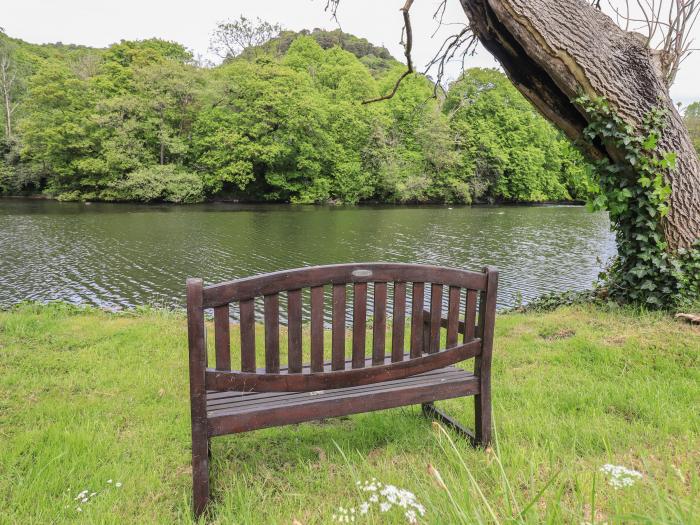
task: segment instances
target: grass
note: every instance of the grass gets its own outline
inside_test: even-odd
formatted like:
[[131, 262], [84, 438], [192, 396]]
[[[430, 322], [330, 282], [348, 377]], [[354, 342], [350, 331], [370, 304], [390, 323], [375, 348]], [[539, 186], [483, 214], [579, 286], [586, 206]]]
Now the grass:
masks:
[[[211, 522], [225, 524], [330, 524], [339, 507], [357, 507], [369, 497], [355, 482], [374, 479], [411, 491], [426, 510], [419, 523], [700, 523], [700, 329], [681, 324], [662, 314], [571, 307], [544, 314], [509, 314], [498, 317], [494, 366], [494, 414], [498, 439], [492, 450], [474, 450], [458, 437], [421, 417], [418, 406], [219, 438], [213, 441]], [[24, 305], [0, 314], [0, 523], [191, 523], [189, 425], [185, 321], [180, 314], [149, 311], [120, 315], [61, 306]], [[644, 477], [632, 486], [614, 489], [600, 468], [609, 463], [638, 470]], [[445, 410], [471, 427], [473, 412], [471, 399], [442, 402]], [[407, 523], [403, 513], [396, 507], [385, 513], [373, 510], [356, 523]], [[73, 499], [84, 490], [98, 493], [86, 503]]]

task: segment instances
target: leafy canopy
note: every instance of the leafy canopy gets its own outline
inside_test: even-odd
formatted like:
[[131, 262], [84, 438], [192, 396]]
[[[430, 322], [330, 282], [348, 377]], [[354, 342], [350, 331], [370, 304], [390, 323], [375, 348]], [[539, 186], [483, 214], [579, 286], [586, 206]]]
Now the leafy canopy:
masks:
[[123, 41], [104, 50], [61, 45], [37, 46], [12, 40], [13, 56], [24, 65], [16, 98], [16, 137], [1, 136], [0, 191], [15, 193], [39, 191], [66, 199], [194, 202], [209, 198], [306, 203], [379, 201], [408, 202], [538, 201], [583, 199], [589, 191], [589, 167], [565, 139], [539, 116], [499, 71], [478, 69], [467, 70], [442, 100], [432, 99], [433, 86], [428, 78], [416, 74], [406, 79], [395, 97], [381, 104], [362, 105], [362, 101], [388, 91], [404, 70], [384, 49], [339, 31], [283, 32], [276, 36], [277, 27], [241, 18], [235, 27], [218, 27], [244, 39], [220, 67], [204, 68], [194, 65], [192, 54], [179, 44], [160, 40]]

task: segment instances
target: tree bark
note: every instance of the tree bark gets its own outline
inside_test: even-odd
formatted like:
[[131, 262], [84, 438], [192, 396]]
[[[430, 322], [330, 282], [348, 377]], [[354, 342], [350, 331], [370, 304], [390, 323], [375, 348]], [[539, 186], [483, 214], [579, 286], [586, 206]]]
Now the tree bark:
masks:
[[2, 56], [0, 59], [0, 89], [3, 94], [3, 98], [5, 114], [5, 119], [6, 137], [8, 140], [12, 138], [12, 115], [13, 111], [11, 97], [12, 85], [14, 81], [14, 75], [10, 73], [10, 62], [8, 57]]
[[[658, 146], [663, 151], [674, 151], [678, 156], [676, 169], [667, 176], [671, 186], [670, 211], [662, 225], [670, 251], [691, 246], [700, 236], [700, 161], [682, 119], [672, 101], [665, 84], [660, 55], [648, 48], [642, 35], [622, 30], [606, 15], [583, 0], [460, 0], [474, 32], [486, 49], [494, 55], [518, 90], [547, 118], [573, 140], [580, 139], [588, 121], [585, 111], [574, 104], [573, 100], [583, 93], [592, 97], [604, 97], [628, 123], [639, 129], [645, 116], [656, 106], [667, 111], [667, 122]], [[624, 154], [613, 145], [600, 143], [589, 147], [585, 152], [594, 159], [608, 158], [614, 162], [622, 161]]]

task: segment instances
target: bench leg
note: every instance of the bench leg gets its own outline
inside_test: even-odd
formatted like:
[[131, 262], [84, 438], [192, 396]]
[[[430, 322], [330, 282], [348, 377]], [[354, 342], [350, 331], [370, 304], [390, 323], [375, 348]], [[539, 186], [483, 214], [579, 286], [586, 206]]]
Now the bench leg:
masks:
[[491, 439], [492, 426], [491, 417], [492, 412], [491, 405], [491, 399], [490, 390], [488, 387], [479, 395], [474, 396], [475, 408], [475, 420], [476, 440], [479, 445], [485, 447], [489, 446]]
[[193, 428], [192, 437], [192, 468], [194, 513], [196, 518], [200, 517], [205, 510], [209, 499], [209, 466], [210, 444], [205, 432], [198, 431], [199, 429]]
[[439, 421], [470, 441], [473, 446], [477, 446], [478, 442], [474, 433], [441, 411], [432, 403], [422, 403], [422, 410], [424, 415]]

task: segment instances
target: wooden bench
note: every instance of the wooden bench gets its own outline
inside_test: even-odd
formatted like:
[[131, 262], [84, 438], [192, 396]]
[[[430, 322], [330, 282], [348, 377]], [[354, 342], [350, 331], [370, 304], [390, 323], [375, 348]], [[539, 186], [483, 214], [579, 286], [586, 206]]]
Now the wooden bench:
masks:
[[[192, 466], [195, 515], [201, 515], [209, 499], [209, 458], [211, 437], [270, 427], [421, 403], [425, 414], [440, 420], [470, 438], [474, 444], [487, 445], [491, 436], [490, 370], [495, 317], [498, 272], [486, 267], [481, 273], [423, 265], [372, 263], [311, 267], [256, 276], [204, 287], [201, 279], [187, 280], [187, 300], [192, 436]], [[473, 395], [475, 399], [475, 433], [471, 433], [436, 408], [433, 401]], [[233, 302], [238, 304], [240, 325], [240, 370], [231, 370], [230, 308]], [[310, 363], [302, 363], [302, 305], [305, 288], [310, 299]], [[258, 297], [264, 306], [264, 363], [256, 363], [255, 302]], [[207, 367], [205, 312], [213, 308], [216, 367]], [[286, 294], [287, 346], [285, 367], [280, 361], [280, 293]], [[352, 352], [346, 353], [346, 305], [348, 288], [352, 290]], [[331, 299], [331, 348], [324, 348], [326, 289]], [[373, 290], [371, 354], [366, 353], [368, 288]], [[389, 288], [391, 292], [391, 349], [386, 346]], [[475, 357], [474, 373], [452, 365]], [[407, 320], [411, 326], [405, 341]], [[426, 299], [431, 308], [424, 310]]]

